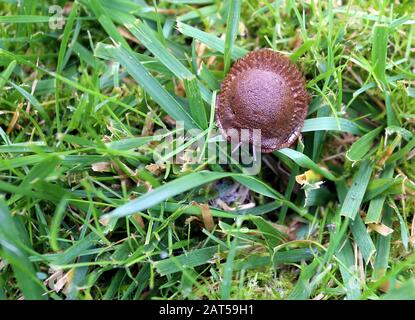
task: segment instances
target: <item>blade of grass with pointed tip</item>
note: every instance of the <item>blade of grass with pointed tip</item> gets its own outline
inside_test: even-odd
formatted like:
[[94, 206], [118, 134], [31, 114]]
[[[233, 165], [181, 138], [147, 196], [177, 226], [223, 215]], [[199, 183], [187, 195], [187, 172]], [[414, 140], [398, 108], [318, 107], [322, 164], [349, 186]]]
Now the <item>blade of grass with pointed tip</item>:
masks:
[[310, 39], [308, 40], [307, 40], [294, 52], [290, 55], [290, 60], [294, 62], [295, 62], [305, 53], [310, 50], [310, 48], [314, 45], [315, 41], [316, 40]]
[[398, 207], [397, 206], [390, 198], [388, 202], [388, 203], [390, 207], [394, 210], [398, 218], [400, 226], [401, 239], [403, 247], [404, 247], [405, 251], [409, 251], [409, 233], [408, 226], [405, 219], [404, 218], [401, 214]]
[[[247, 209], [235, 210], [231, 212], [228, 212], [216, 209], [212, 207], [210, 209], [212, 216], [216, 217], [229, 218], [234, 218], [239, 215], [263, 215], [277, 209], [281, 206], [281, 202], [277, 200], [276, 201], [270, 202], [266, 204]], [[169, 202], [163, 204], [164, 211], [169, 212], [175, 212], [178, 210], [182, 210], [183, 214], [194, 215], [202, 215], [201, 211], [199, 206], [188, 204], [184, 204]], [[159, 204], [152, 207], [151, 209], [156, 211], [161, 209], [161, 205]]]
[[49, 23], [51, 18], [50, 16], [32, 15], [8, 15], [6, 16], [0, 16], [0, 24], [6, 23], [9, 24], [25, 24], [44, 23]]
[[355, 175], [351, 186], [342, 205], [341, 209], [340, 214], [353, 220], [354, 220], [357, 214], [361, 204], [369, 182], [372, 172], [374, 166], [373, 162], [368, 160], [364, 160], [360, 166], [359, 170], [357, 171]]
[[[54, 156], [50, 156], [45, 159], [39, 163], [34, 166], [26, 175], [22, 182], [20, 183], [19, 188], [24, 189], [29, 188], [32, 184], [37, 182], [43, 180], [53, 172], [55, 171], [57, 167], [63, 160], [58, 157]], [[9, 201], [9, 204], [14, 203], [18, 200], [24, 195], [21, 194], [13, 194]]]
[[353, 144], [346, 154], [347, 158], [351, 160], [352, 161], [358, 161], [362, 159], [370, 149], [372, 146], [373, 141], [375, 140], [383, 129], [383, 127], [380, 127], [375, 129], [364, 135], [355, 142]]
[[[174, 74], [158, 61], [154, 58], [147, 55], [135, 52], [131, 52], [146, 68], [147, 70], [155, 72], [160, 73], [167, 76], [171, 76]], [[94, 52], [94, 56], [109, 61], [113, 61], [113, 57], [107, 52], [107, 48], [111, 48], [113, 46], [106, 44], [102, 43], [98, 43], [95, 48]]]
[[303, 267], [300, 274], [299, 278], [293, 289], [287, 299], [290, 300], [302, 300], [307, 299], [311, 295], [312, 291], [310, 284], [311, 278], [316, 274], [316, 270], [319, 265], [318, 259], [314, 259], [311, 263]]
[[77, 241], [70, 247], [63, 252], [58, 254], [51, 259], [51, 264], [55, 266], [64, 265], [72, 262], [78, 257], [86, 252], [90, 248], [97, 244], [99, 239], [98, 235], [94, 233], [90, 233], [80, 240]]
[[68, 204], [68, 199], [64, 196], [61, 200], [57, 206], [54, 214], [50, 228], [50, 243], [51, 247], [54, 251], [58, 251], [60, 250], [58, 242], [58, 235], [60, 227], [61, 224], [64, 217], [66, 208]]
[[0, 78], [0, 93], [4, 92], [3, 91], [4, 86], [10, 77], [17, 64], [18, 63], [14, 60], [10, 62], [10, 63], [5, 70], [1, 73]]
[[286, 238], [286, 236], [278, 230], [267, 221], [261, 217], [260, 218], [259, 216], [252, 219], [251, 220], [256, 226], [261, 233], [262, 233], [269, 248], [270, 249], [272, 250]]
[[297, 249], [293, 249], [285, 251], [278, 251], [273, 254], [273, 257], [268, 256], [252, 255], [245, 259], [236, 261], [235, 260], [234, 271], [239, 271], [245, 269], [254, 269], [266, 266], [273, 265], [277, 267], [284, 264], [298, 263], [302, 261], [308, 261], [312, 259], [314, 255], [313, 251], [308, 248], [301, 248]]
[[415, 148], [415, 137], [414, 137], [402, 148], [398, 151], [394, 153], [393, 153], [391, 157], [387, 159], [386, 164], [390, 164], [398, 161], [407, 156], [410, 151]]

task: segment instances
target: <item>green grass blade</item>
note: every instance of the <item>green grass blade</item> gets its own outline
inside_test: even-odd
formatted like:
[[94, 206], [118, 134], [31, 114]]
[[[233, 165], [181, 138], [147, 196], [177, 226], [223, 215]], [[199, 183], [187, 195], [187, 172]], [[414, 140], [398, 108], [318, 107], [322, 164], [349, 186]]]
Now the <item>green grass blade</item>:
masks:
[[155, 37], [154, 32], [150, 27], [143, 22], [138, 20], [133, 24], [126, 24], [126, 28], [151, 52], [170, 70], [180, 79], [190, 78], [194, 75], [171, 53], [167, 49], [159, 40]]
[[310, 169], [319, 174], [320, 174], [327, 179], [332, 181], [336, 180], [335, 176], [328, 171], [322, 168], [315, 163], [307, 156], [295, 150], [287, 148], [285, 148], [274, 152], [277, 156], [281, 154], [282, 154], [288, 157], [292, 160], [298, 165], [304, 168]]
[[272, 250], [283, 241], [286, 237], [283, 233], [279, 231], [274, 227], [267, 221], [261, 217], [255, 217], [252, 221], [257, 227], [260, 232], [262, 233], [269, 248], [270, 249]]
[[383, 127], [379, 127], [371, 131], [360, 138], [355, 142], [353, 144], [349, 150], [348, 150], [346, 155], [349, 160], [354, 161], [359, 161], [365, 156], [372, 146], [373, 141], [378, 137], [380, 133], [383, 129]]
[[391, 99], [388, 87], [388, 83], [386, 75], [386, 70], [387, 66], [386, 64], [387, 56], [388, 38], [390, 30], [388, 25], [382, 24], [376, 24], [373, 29], [372, 42], [372, 53], [371, 60], [373, 68], [373, 73], [377, 81], [384, 92], [385, 96], [385, 102], [387, 113], [387, 120], [388, 126], [397, 125], [399, 126], [399, 122], [393, 109], [391, 103]]
[[201, 129], [207, 129], [209, 125], [208, 126], [208, 121], [205, 107], [203, 101], [201, 92], [199, 87], [197, 78], [194, 75], [189, 78], [185, 78], [184, 83], [186, 92], [189, 102], [190, 111], [193, 119], [197, 122]]
[[224, 55], [224, 75], [226, 75], [230, 69], [231, 59], [231, 54], [233, 49], [234, 43], [239, 32], [239, 24], [241, 8], [241, 0], [231, 0], [229, 1], [227, 22], [225, 42]]
[[[179, 32], [189, 37], [196, 39], [205, 44], [212, 49], [219, 51], [221, 53], [225, 53], [225, 40], [220, 39], [213, 35], [202, 31], [196, 28], [190, 26], [181, 22], [178, 22], [177, 25]], [[233, 46], [233, 49], [231, 53], [232, 60], [236, 60], [242, 57], [248, 53], [248, 51], [237, 46]]]
[[357, 271], [355, 267], [355, 259], [352, 247], [349, 240], [347, 239], [341, 248], [336, 255], [342, 263], [339, 267], [340, 271], [346, 291], [346, 295], [348, 300], [358, 300], [361, 294], [361, 290]]
[[[385, 275], [388, 267], [390, 254], [392, 234], [385, 236], [378, 234], [377, 236], [376, 249], [377, 255], [374, 263], [373, 274], [373, 278], [377, 280]], [[390, 207], [386, 207], [384, 216], [382, 220], [383, 224], [389, 227], [392, 227], [392, 210]]]
[[172, 95], [164, 89], [161, 85], [144, 67], [138, 59], [127, 50], [121, 47], [110, 47], [106, 49], [112, 54], [114, 59], [124, 66], [129, 73], [143, 88], [152, 98], [155, 101], [170, 115], [177, 121], [183, 121], [186, 128], [190, 129], [191, 128], [197, 127], [192, 118]]
[[110, 37], [115, 41], [127, 48], [129, 48], [129, 46], [127, 42], [121, 35], [117, 29], [111, 18], [107, 13], [106, 10], [101, 4], [98, 0], [90, 0], [89, 3], [91, 8], [98, 20], [101, 25]]
[[386, 164], [391, 164], [400, 160], [406, 156], [407, 156], [410, 151], [414, 148], [415, 148], [415, 137], [414, 137], [402, 148], [398, 151], [393, 154], [392, 155], [391, 157], [387, 159]]
[[218, 246], [213, 246], [200, 249], [196, 249], [184, 254], [175, 257], [171, 257], [167, 259], [161, 261], [155, 262], [155, 266], [157, 271], [160, 275], [166, 275], [182, 271], [182, 268], [190, 267], [194, 267], [202, 265], [206, 263], [213, 258], [214, 254], [218, 252], [219, 250]]
[[361, 165], [359, 169], [355, 175], [351, 186], [349, 190], [341, 208], [340, 214], [353, 220], [354, 220], [358, 212], [371, 176], [374, 163], [368, 160], [364, 160]]
[[235, 256], [238, 243], [238, 238], [235, 237], [232, 242], [229, 251], [226, 262], [224, 266], [223, 279], [223, 281], [220, 288], [221, 298], [222, 300], [226, 300], [230, 299], [231, 293], [232, 283], [232, 279], [234, 263]]
[[349, 120], [340, 118], [336, 119], [335, 117], [318, 117], [320, 118], [306, 119], [304, 125], [301, 132], [326, 131], [336, 131], [347, 132], [352, 134], [359, 135], [363, 134], [363, 131], [353, 122]]
[[372, 44], [372, 56], [371, 56], [374, 74], [378, 81], [379, 81], [383, 84], [387, 84], [385, 71], [386, 70], [386, 66], [387, 50], [388, 42], [389, 26], [381, 24], [376, 24], [373, 29]]
[[[379, 223], [381, 219], [382, 211], [386, 197], [387, 196], [381, 195], [380, 195], [375, 198], [371, 200], [369, 206], [367, 214], [365, 221], [366, 224], [371, 223]], [[392, 178], [393, 176], [394, 170], [394, 166], [392, 165], [388, 165], [382, 174], [381, 178]]]
[[21, 240], [27, 238], [27, 235], [21, 234], [22, 228], [18, 228], [15, 221], [16, 217], [11, 216], [5, 203], [0, 198], [0, 252], [2, 257], [9, 262], [13, 269], [18, 285], [26, 300], [41, 300], [46, 299], [44, 287], [41, 282], [37, 277], [36, 273], [37, 271], [34, 265], [30, 261], [25, 251], [23, 250], [24, 246]]
[[33, 95], [29, 93], [19, 86], [14, 83], [10, 81], [8, 82], [26, 99], [30, 102], [39, 113], [46, 122], [51, 123], [51, 120], [49, 116], [42, 105]]
[[360, 215], [356, 215], [354, 221], [351, 221], [350, 226], [354, 238], [361, 252], [366, 264], [368, 264], [372, 256], [376, 251], [375, 245], [372, 240]]
[[58, 251], [60, 250], [58, 242], [58, 235], [60, 227], [61, 224], [65, 214], [66, 209], [68, 202], [65, 196], [59, 203], [56, 208], [52, 221], [50, 228], [50, 241], [51, 247], [54, 251]]
[[0, 92], [3, 92], [3, 89], [6, 83], [10, 77], [15, 68], [17, 64], [18, 63], [14, 60], [10, 62], [10, 63], [5, 70], [1, 73], [0, 78]]

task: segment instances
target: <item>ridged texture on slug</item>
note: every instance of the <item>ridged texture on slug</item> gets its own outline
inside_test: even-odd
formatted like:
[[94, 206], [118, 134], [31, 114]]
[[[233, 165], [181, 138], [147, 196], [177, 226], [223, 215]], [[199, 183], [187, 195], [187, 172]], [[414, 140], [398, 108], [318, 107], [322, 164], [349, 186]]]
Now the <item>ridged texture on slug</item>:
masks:
[[310, 97], [306, 90], [303, 76], [294, 64], [287, 58], [269, 49], [261, 49], [250, 53], [236, 62], [233, 66], [222, 84], [216, 103], [216, 114], [218, 127], [222, 130], [223, 135], [230, 139], [230, 129], [261, 129], [261, 152], [269, 152], [291, 146], [298, 138], [306, 116]]

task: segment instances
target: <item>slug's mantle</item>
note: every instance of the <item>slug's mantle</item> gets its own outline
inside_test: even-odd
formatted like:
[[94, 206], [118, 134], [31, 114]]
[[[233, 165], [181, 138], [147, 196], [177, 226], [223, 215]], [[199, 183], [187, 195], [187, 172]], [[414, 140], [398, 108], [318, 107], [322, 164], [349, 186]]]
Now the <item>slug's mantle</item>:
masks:
[[[250, 53], [236, 62], [233, 66], [223, 82], [216, 103], [216, 116], [217, 124], [224, 136], [229, 140], [231, 136], [230, 129], [236, 129], [238, 133], [242, 129], [261, 129], [261, 151], [265, 153], [291, 146], [298, 138], [306, 116], [310, 98], [305, 87], [305, 81], [300, 71], [289, 59], [269, 49], [261, 49]], [[252, 138], [250, 134], [250, 141], [252, 144]]]

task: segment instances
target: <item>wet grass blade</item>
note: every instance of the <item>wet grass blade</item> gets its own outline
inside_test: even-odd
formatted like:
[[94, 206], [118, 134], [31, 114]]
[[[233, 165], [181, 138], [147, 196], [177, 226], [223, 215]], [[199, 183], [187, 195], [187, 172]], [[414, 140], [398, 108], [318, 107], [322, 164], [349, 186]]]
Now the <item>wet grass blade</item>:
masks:
[[345, 200], [342, 205], [341, 209], [340, 214], [353, 220], [354, 220], [357, 214], [361, 204], [369, 182], [372, 173], [373, 167], [373, 162], [365, 159], [362, 163], [359, 169], [354, 176], [352, 184], [346, 196]]

